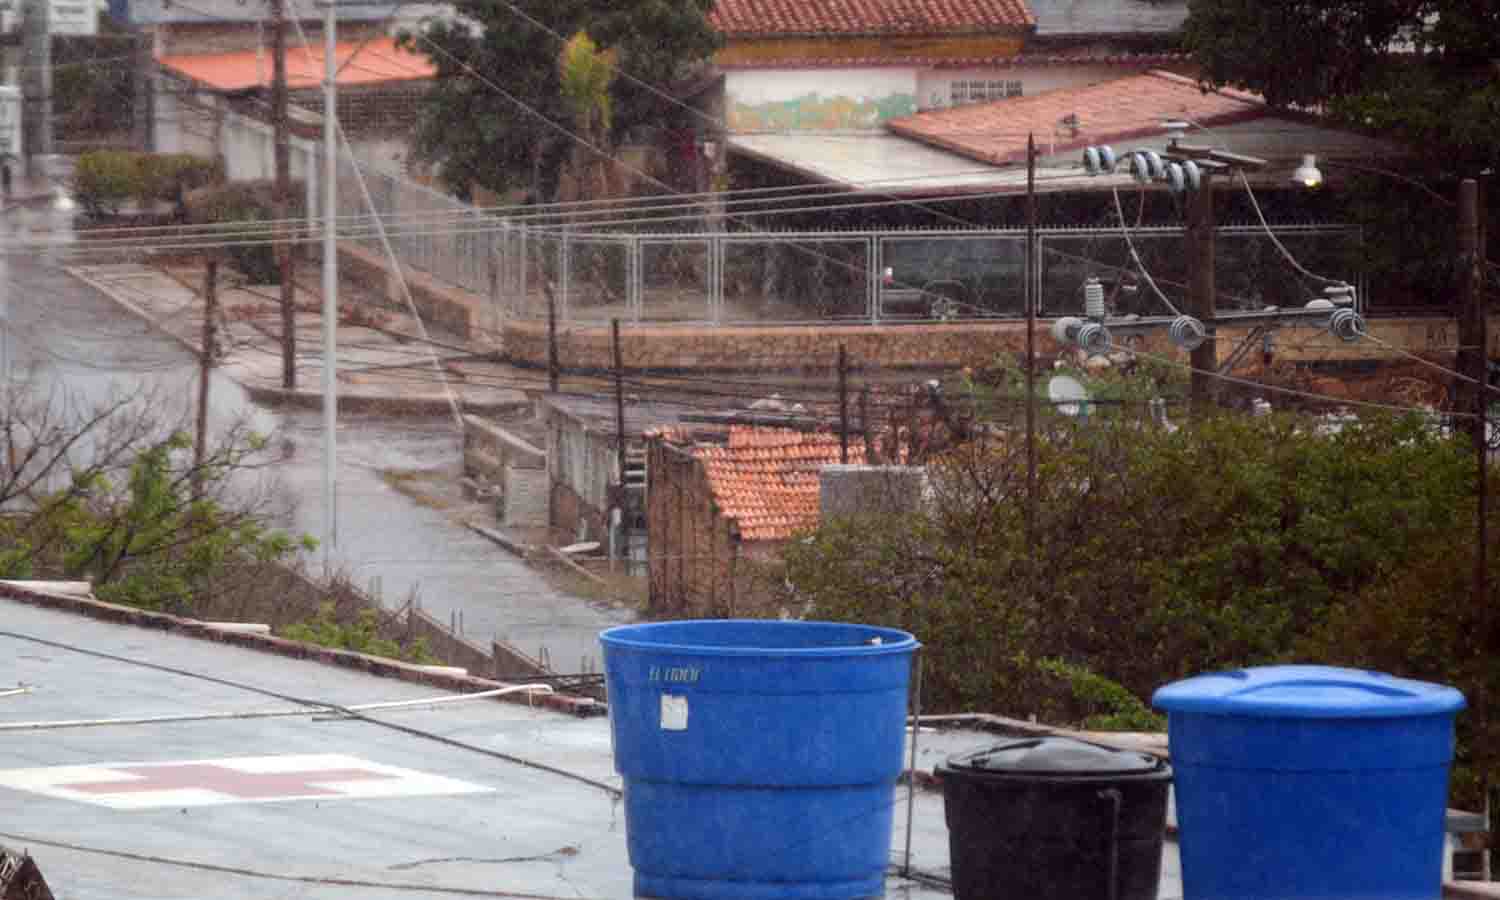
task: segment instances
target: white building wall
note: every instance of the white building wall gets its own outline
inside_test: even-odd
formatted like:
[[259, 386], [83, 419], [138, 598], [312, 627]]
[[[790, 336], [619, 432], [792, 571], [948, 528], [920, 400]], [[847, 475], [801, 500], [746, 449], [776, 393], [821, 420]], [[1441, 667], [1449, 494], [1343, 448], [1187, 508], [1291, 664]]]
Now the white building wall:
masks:
[[1148, 70], [1151, 66], [1143, 65], [1136, 69], [1118, 65], [1098, 64], [1060, 65], [1056, 64], [1032, 65], [1017, 64], [1002, 67], [962, 68], [931, 68], [921, 71], [918, 80], [919, 104], [923, 110], [953, 105], [954, 99], [953, 83], [978, 81], [989, 83], [1020, 82], [1021, 96], [1030, 96], [1058, 89], [1079, 87], [1116, 79]]
[[916, 68], [874, 67], [868, 68], [764, 69], [729, 70], [725, 78], [726, 114], [730, 132], [803, 131], [879, 131], [885, 120], [912, 114], [917, 110], [917, 72]]

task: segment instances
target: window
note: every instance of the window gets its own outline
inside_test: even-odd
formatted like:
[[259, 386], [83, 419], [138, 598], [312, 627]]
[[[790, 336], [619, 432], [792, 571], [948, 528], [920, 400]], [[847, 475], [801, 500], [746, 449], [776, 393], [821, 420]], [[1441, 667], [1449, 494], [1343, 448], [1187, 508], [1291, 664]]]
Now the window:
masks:
[[951, 83], [951, 102], [955, 105], [984, 102], [1023, 96], [1023, 83], [1019, 80], [957, 80]]

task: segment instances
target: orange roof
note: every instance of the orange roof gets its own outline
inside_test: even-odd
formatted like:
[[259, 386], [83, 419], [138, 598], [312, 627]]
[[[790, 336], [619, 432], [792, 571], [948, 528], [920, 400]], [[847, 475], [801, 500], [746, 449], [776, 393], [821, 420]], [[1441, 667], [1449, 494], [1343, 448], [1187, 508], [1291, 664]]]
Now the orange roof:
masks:
[[[337, 81], [339, 86], [353, 86], [428, 79], [435, 77], [436, 68], [427, 57], [397, 48], [393, 38], [383, 37], [364, 42], [339, 43], [336, 48], [335, 59], [340, 67]], [[217, 90], [230, 91], [271, 84], [271, 63], [269, 55], [251, 51], [217, 54], [171, 56], [158, 59], [162, 66]], [[286, 55], [287, 79], [289, 88], [294, 90], [321, 86], [325, 57], [320, 45], [314, 48], [288, 47]]]
[[728, 38], [861, 35], [924, 35], [1011, 31], [1034, 26], [1034, 19], [1025, 0], [717, 0], [709, 17], [712, 24]]
[[[1185, 119], [1204, 125], [1219, 125], [1261, 117], [1271, 112], [1260, 97], [1230, 89], [1205, 93], [1193, 79], [1160, 70], [1086, 86], [1054, 90], [1024, 97], [958, 106], [888, 121], [887, 126], [892, 132], [993, 164], [1024, 161], [1027, 132], [1036, 132], [1039, 144], [1054, 152], [1160, 134], [1163, 119]], [[1063, 131], [1054, 146], [1049, 139], [1064, 117], [1077, 116], [1077, 132]]]
[[[764, 427], [732, 426], [726, 445], [696, 446], [690, 451], [702, 464], [717, 503], [723, 514], [737, 523], [743, 539], [750, 541], [784, 540], [797, 531], [817, 525], [820, 505], [819, 471], [823, 466], [840, 463], [840, 443], [837, 435]], [[865, 462], [862, 441], [850, 440], [849, 457], [851, 464]]]

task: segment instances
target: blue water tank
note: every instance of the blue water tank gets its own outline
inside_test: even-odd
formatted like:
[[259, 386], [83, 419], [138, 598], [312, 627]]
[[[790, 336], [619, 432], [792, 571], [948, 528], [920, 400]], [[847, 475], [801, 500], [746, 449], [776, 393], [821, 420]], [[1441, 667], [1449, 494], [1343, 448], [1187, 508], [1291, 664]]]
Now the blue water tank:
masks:
[[1184, 900], [1326, 900], [1436, 900], [1441, 894], [1443, 829], [1456, 714], [1465, 705], [1462, 694], [1450, 687], [1353, 669], [1300, 665], [1253, 668], [1198, 676], [1159, 688], [1152, 703], [1168, 713], [1170, 750], [1174, 772]]
[[880, 895], [889, 861], [896, 782], [901, 772], [911, 659], [919, 644], [906, 632], [870, 626], [815, 622], [709, 620], [630, 625], [602, 633], [616, 768], [624, 778], [627, 839], [637, 895], [650, 897], [836, 900]]

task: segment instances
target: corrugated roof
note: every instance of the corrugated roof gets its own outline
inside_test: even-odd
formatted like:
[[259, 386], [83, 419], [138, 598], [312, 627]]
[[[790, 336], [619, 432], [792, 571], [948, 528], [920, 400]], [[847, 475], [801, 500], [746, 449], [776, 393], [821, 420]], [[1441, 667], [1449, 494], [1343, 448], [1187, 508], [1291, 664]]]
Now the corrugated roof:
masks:
[[[837, 435], [783, 429], [733, 426], [725, 445], [701, 445], [691, 448], [691, 454], [701, 462], [718, 505], [725, 516], [736, 521], [743, 539], [749, 541], [784, 540], [799, 530], [816, 526], [819, 516], [819, 470], [824, 466], [840, 463], [840, 442]], [[861, 441], [850, 441], [849, 462], [864, 463], [864, 453]]]
[[[1265, 116], [1271, 112], [1258, 96], [1236, 91], [1204, 92], [1193, 79], [1160, 70], [1082, 87], [1060, 89], [1026, 97], [972, 104], [923, 113], [886, 122], [892, 132], [993, 164], [1024, 161], [1027, 132], [1035, 132], [1052, 153], [1096, 144], [1160, 134], [1162, 120], [1185, 119], [1204, 125], [1221, 125]], [[1068, 117], [1076, 117], [1076, 127], [1067, 127], [1057, 138], [1059, 125]]]
[[872, 35], [917, 35], [966, 34], [1027, 29], [1035, 23], [1025, 0], [717, 0], [709, 21], [728, 38]]
[[[436, 68], [426, 56], [397, 48], [393, 38], [385, 37], [365, 42], [339, 43], [336, 48], [335, 59], [339, 66], [338, 86], [356, 86], [431, 79], [436, 75]], [[217, 54], [166, 56], [158, 60], [162, 67], [217, 90], [230, 91], [271, 85], [271, 67], [268, 56], [252, 50]], [[324, 64], [323, 48], [288, 47], [286, 55], [287, 80], [289, 88], [294, 90], [318, 87], [322, 83]]]

